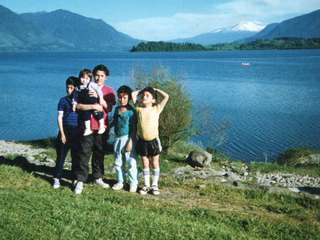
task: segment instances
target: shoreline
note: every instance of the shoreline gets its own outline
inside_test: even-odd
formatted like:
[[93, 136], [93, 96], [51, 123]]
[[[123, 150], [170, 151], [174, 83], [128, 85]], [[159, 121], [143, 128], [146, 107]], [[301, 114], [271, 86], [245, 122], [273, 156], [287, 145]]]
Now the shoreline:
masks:
[[[228, 187], [241, 188], [257, 188], [270, 193], [282, 193], [289, 194], [296, 197], [305, 196], [316, 199], [320, 199], [320, 177], [315, 177], [303, 176], [296, 174], [282, 173], [280, 172], [276, 173], [262, 174], [259, 172], [250, 172], [248, 169], [248, 164], [242, 164], [243, 173], [237, 173], [233, 171], [232, 166], [228, 167], [222, 166], [221, 169], [192, 167], [186, 163], [186, 166], [176, 168], [172, 170], [173, 174], [161, 173], [161, 178], [174, 178], [181, 181], [193, 181], [202, 180], [204, 184], [200, 184], [198, 188], [205, 188], [205, 183], [214, 183], [223, 185]], [[50, 174], [55, 165], [55, 160], [48, 157], [45, 153], [45, 151], [55, 149], [45, 148], [34, 148], [30, 145], [9, 141], [0, 140], [0, 163], [19, 166], [24, 165], [29, 165], [28, 168], [34, 168], [32, 172], [37, 172], [37, 174], [44, 175], [49, 178], [52, 178], [52, 174]], [[105, 169], [105, 174], [114, 174], [114, 169], [112, 168]], [[5, 156], [17, 156], [14, 160], [6, 159]], [[71, 163], [66, 162], [65, 166], [70, 167]], [[63, 178], [64, 181], [71, 182], [68, 178]], [[35, 159], [35, 155], [43, 160]], [[42, 172], [43, 168], [47, 168], [46, 172]], [[142, 176], [141, 172], [138, 176]]]

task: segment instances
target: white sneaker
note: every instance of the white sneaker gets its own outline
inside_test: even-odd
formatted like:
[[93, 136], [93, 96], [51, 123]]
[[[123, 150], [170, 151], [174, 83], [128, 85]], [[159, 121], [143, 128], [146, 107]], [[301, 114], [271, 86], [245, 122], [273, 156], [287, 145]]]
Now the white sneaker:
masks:
[[83, 182], [77, 182], [77, 184], [74, 190], [75, 194], [81, 194], [83, 189]]
[[85, 132], [84, 132], [83, 136], [87, 136], [92, 134], [93, 132], [89, 129], [85, 129]]
[[54, 178], [53, 188], [56, 189], [60, 187], [60, 182], [58, 178]]
[[130, 185], [130, 190], [128, 191], [134, 193], [137, 192], [138, 185]]
[[99, 127], [98, 134], [103, 134], [105, 131], [105, 127], [101, 127], [100, 129]]
[[111, 188], [114, 190], [119, 190], [123, 189], [124, 184], [122, 183], [117, 183]]
[[152, 186], [151, 189], [152, 194], [155, 195], [159, 195], [160, 193], [160, 191], [158, 187], [156, 186]]
[[72, 182], [72, 186], [75, 187], [76, 186], [78, 181], [77, 180], [73, 180]]
[[146, 186], [145, 186], [140, 190], [140, 194], [142, 195], [146, 195], [150, 190], [150, 187]]
[[109, 184], [108, 184], [104, 182], [103, 182], [102, 178], [98, 178], [100, 179], [96, 179], [95, 182], [96, 184], [104, 188], [109, 188], [110, 187]]

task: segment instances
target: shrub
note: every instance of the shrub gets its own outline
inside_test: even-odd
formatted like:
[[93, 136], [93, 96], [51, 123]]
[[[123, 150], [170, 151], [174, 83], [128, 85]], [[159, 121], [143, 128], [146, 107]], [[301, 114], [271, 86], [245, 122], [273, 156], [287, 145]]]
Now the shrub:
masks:
[[[168, 67], [155, 66], [150, 73], [141, 67], [132, 70], [131, 83], [134, 89], [142, 89], [148, 86], [155, 88], [159, 88], [169, 94], [170, 98], [163, 111], [160, 116], [159, 129], [161, 142], [164, 150], [168, 150], [177, 140], [186, 141], [193, 135], [197, 134], [197, 127], [194, 123], [194, 118], [192, 114], [193, 107], [190, 94], [186, 82], [181, 81], [181, 79], [174, 77]], [[161, 100], [160, 96], [157, 103]]]
[[[211, 145], [214, 142], [219, 142], [220, 144], [226, 139], [226, 131], [229, 126], [229, 120], [224, 120], [217, 124], [212, 121], [208, 122], [208, 116], [211, 109], [209, 105], [202, 105], [199, 107], [195, 108], [192, 102], [191, 95], [188, 90], [188, 85], [183, 76], [175, 77], [171, 72], [167, 66], [156, 66], [149, 72], [140, 66], [132, 70], [131, 75], [131, 84], [134, 89], [142, 89], [148, 86], [155, 88], [159, 88], [169, 94], [170, 98], [160, 117], [159, 129], [162, 146], [165, 152], [172, 147], [175, 142], [180, 141], [188, 141], [191, 136], [203, 134], [210, 137], [209, 141]], [[212, 115], [209, 119], [213, 119]], [[161, 98], [157, 100], [160, 102]]]
[[302, 147], [300, 148], [291, 148], [286, 150], [278, 156], [276, 162], [281, 165], [292, 166], [305, 166], [317, 164], [319, 163], [319, 151], [316, 149], [309, 147]]

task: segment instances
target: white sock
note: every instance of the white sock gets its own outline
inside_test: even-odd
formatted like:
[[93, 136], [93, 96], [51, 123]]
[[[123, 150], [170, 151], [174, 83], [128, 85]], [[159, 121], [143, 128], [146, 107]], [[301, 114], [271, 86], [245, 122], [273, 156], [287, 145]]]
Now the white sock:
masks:
[[99, 129], [103, 129], [104, 127], [104, 119], [103, 118], [99, 120]]
[[158, 182], [160, 173], [160, 169], [154, 169], [152, 172], [152, 186], [158, 186]]
[[87, 131], [91, 130], [90, 121], [91, 120], [87, 120], [86, 122], [85, 120], [85, 127], [86, 131]]
[[143, 176], [144, 182], [147, 187], [150, 187], [150, 169], [143, 169]]

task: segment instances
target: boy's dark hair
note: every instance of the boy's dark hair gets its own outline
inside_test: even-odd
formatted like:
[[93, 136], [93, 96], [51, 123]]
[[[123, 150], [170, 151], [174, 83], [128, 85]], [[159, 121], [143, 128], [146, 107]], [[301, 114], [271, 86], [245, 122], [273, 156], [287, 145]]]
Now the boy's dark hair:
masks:
[[151, 93], [151, 94], [153, 98], [153, 99], [157, 100], [157, 94], [155, 90], [153, 90], [155, 89], [151, 87], [148, 87], [144, 88], [144, 89], [140, 91], [138, 95], [140, 95], [147, 91], [147, 92]]
[[70, 76], [66, 81], [66, 86], [71, 85], [73, 85], [75, 87], [79, 85], [79, 78], [72, 76]]
[[106, 76], [109, 76], [109, 71], [107, 67], [101, 64], [97, 66], [93, 69], [92, 73], [93, 71], [93, 76], [97, 74], [95, 73], [98, 71], [104, 71]]
[[92, 72], [88, 69], [82, 69], [79, 74], [79, 79], [85, 75], [90, 76], [88, 77], [92, 78]]
[[122, 93], [128, 94], [129, 98], [130, 101], [131, 99], [132, 89], [129, 87], [125, 85], [124, 85], [120, 87], [119, 88], [117, 91], [117, 93], [118, 95]]

